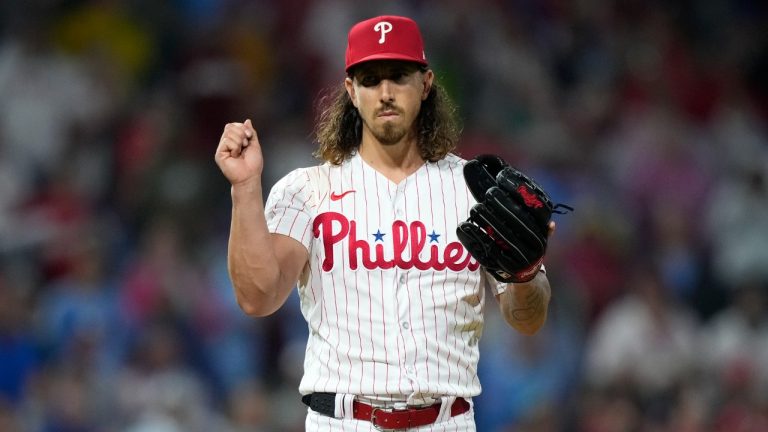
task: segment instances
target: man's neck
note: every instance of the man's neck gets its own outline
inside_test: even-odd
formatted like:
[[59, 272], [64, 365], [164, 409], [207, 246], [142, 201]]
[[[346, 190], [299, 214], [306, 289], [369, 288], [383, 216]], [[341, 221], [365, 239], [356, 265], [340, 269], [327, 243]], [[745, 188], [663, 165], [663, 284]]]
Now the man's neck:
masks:
[[388, 145], [384, 145], [373, 139], [364, 139], [359, 148], [359, 154], [367, 164], [386, 177], [394, 183], [399, 183], [404, 179], [424, 165], [424, 161], [419, 152], [416, 140], [412, 138], [408, 138], [396, 144]]

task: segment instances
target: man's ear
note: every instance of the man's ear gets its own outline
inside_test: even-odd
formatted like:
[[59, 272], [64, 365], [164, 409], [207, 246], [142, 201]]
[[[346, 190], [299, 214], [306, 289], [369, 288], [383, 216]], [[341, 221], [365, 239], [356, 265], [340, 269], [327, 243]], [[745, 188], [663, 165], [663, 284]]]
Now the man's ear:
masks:
[[353, 105], [353, 106], [357, 107], [355, 89], [353, 81], [351, 78], [347, 77], [344, 82], [345, 88], [350, 99]]
[[422, 96], [422, 100], [426, 100], [431, 90], [433, 81], [434, 81], [434, 75], [433, 71], [430, 69], [424, 73], [424, 80], [423, 82], [424, 86], [424, 90]]

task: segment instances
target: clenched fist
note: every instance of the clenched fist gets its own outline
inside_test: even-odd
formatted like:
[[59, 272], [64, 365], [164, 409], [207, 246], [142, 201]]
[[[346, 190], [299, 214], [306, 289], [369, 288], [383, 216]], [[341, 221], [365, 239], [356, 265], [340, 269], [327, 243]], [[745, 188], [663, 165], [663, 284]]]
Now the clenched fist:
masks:
[[250, 120], [247, 120], [243, 123], [230, 123], [226, 124], [215, 154], [215, 160], [221, 171], [233, 186], [253, 180], [260, 179], [263, 169], [263, 156], [256, 132]]

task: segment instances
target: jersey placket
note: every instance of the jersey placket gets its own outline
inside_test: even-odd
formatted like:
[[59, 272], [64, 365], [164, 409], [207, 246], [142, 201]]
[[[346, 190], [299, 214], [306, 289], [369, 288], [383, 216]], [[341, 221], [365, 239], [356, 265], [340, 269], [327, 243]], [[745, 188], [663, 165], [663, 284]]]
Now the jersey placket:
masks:
[[[415, 346], [412, 335], [411, 312], [411, 305], [409, 289], [409, 270], [395, 266], [395, 295], [397, 303], [397, 312], [399, 343], [401, 349], [399, 353], [400, 366], [408, 380], [408, 391], [412, 392], [417, 381], [417, 369], [414, 363], [416, 359]], [[404, 222], [407, 227], [411, 222], [408, 218], [407, 206], [408, 180], [406, 179], [397, 186], [393, 200], [393, 207], [394, 219]], [[406, 262], [412, 260], [410, 247], [405, 249], [401, 258]]]

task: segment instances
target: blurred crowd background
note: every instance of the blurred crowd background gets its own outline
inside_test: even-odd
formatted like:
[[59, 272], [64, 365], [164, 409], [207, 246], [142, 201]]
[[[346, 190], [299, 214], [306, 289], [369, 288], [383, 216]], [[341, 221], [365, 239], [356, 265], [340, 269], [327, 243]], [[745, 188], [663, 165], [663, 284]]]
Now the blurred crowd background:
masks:
[[575, 432], [652, 431], [768, 431], [768, 6], [757, 0], [473, 0], [405, 0], [374, 4], [349, 0], [3, 0], [0, 7], [0, 431], [61, 432], [302, 431], [305, 411], [297, 393], [307, 329], [294, 297], [275, 315], [253, 321], [238, 310], [226, 273], [225, 255], [231, 202], [228, 187], [212, 156], [225, 122], [252, 119], [264, 148], [266, 189], [293, 168], [314, 164], [311, 132], [319, 94], [342, 83], [346, 31], [352, 23], [382, 13], [409, 15], [421, 23], [431, 67], [458, 105], [464, 128], [459, 154], [498, 153], [543, 183], [555, 199], [577, 209], [561, 217], [546, 261], [554, 290], [548, 325], [535, 337], [521, 337], [503, 323], [490, 300], [479, 368], [485, 392], [475, 400], [478, 431]]

